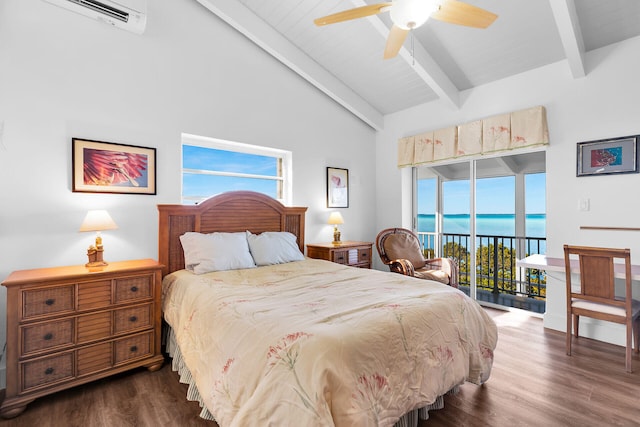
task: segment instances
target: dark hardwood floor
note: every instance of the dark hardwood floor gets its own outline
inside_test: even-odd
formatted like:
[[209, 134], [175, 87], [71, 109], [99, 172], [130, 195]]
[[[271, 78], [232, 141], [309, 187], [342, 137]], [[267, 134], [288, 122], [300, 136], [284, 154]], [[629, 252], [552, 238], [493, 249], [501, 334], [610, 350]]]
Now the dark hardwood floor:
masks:
[[[582, 338], [573, 347], [573, 357], [565, 356], [564, 333], [544, 329], [540, 319], [524, 316], [517, 312], [505, 312], [487, 309], [499, 327], [499, 339], [491, 379], [483, 386], [464, 384], [459, 394], [445, 397], [445, 409], [431, 412], [429, 420], [420, 422], [419, 427], [446, 426], [640, 426], [640, 357], [634, 353], [633, 359], [634, 374], [626, 373], [624, 367], [624, 348]], [[217, 427], [216, 423], [199, 419], [199, 404], [185, 400], [186, 386], [178, 382], [168, 363], [158, 372], [137, 370], [35, 400], [22, 415], [10, 420], [0, 420], [0, 427], [57, 427], [196, 426]]]

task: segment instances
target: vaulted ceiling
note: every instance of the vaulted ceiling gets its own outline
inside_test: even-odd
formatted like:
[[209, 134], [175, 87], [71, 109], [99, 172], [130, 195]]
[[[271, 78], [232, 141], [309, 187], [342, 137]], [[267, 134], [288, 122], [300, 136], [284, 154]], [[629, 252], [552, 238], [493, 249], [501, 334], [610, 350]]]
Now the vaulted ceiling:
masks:
[[198, 0], [200, 3], [375, 129], [383, 129], [383, 116], [438, 99], [451, 108], [460, 108], [460, 92], [471, 88], [559, 61], [566, 61], [569, 72], [576, 78], [587, 77], [590, 70], [585, 67], [584, 56], [586, 52], [640, 35], [640, 0], [464, 0], [498, 15], [498, 19], [487, 29], [471, 28], [430, 20], [410, 33], [397, 57], [383, 61], [384, 46], [392, 24], [388, 12], [373, 16], [320, 27], [314, 25], [313, 19], [344, 10], [378, 2], [357, 0]]

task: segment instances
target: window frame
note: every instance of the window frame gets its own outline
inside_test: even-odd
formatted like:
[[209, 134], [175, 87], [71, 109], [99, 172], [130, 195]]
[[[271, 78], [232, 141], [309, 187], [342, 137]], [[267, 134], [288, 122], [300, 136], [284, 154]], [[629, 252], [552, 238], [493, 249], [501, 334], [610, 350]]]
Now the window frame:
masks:
[[276, 177], [263, 175], [211, 170], [201, 174], [235, 177], [248, 178], [271, 179], [280, 182], [281, 188], [281, 197], [274, 198], [286, 206], [290, 206], [292, 201], [292, 151], [249, 144], [196, 135], [183, 133], [181, 137], [181, 153], [180, 157], [181, 167], [181, 182], [180, 191], [182, 203], [184, 203], [184, 175], [187, 170], [191, 173], [199, 174], [198, 170], [188, 169], [184, 168], [183, 158], [185, 145], [196, 146], [204, 148], [271, 157], [276, 158], [280, 160], [280, 176]]

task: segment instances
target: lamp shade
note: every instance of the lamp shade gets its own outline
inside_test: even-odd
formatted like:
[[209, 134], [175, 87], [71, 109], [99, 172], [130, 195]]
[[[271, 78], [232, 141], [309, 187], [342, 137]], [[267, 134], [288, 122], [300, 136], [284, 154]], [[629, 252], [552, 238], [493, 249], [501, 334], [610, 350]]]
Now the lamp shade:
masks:
[[339, 224], [343, 224], [344, 222], [342, 215], [341, 216], [340, 212], [332, 212], [330, 215], [328, 222], [328, 224], [334, 225]]
[[82, 223], [79, 231], [83, 232], [90, 231], [99, 231], [116, 229], [118, 228], [116, 224], [110, 216], [106, 210], [89, 210]]

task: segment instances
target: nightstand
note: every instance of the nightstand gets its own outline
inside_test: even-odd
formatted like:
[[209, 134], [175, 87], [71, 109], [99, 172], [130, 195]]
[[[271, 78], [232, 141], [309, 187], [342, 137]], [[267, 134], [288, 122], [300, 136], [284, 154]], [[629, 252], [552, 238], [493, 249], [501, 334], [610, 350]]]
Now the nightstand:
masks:
[[5, 418], [17, 416], [36, 398], [137, 367], [143, 366], [152, 371], [159, 369], [164, 360], [161, 350], [161, 265], [152, 259], [111, 263], [98, 269], [90, 269], [84, 266], [72, 266], [15, 271], [1, 284], [7, 288], [7, 327], [6, 396], [0, 407], [0, 415]]
[[306, 245], [308, 258], [322, 259], [345, 265], [364, 268], [371, 268], [372, 242], [343, 241], [338, 246], [331, 243], [311, 244]]

